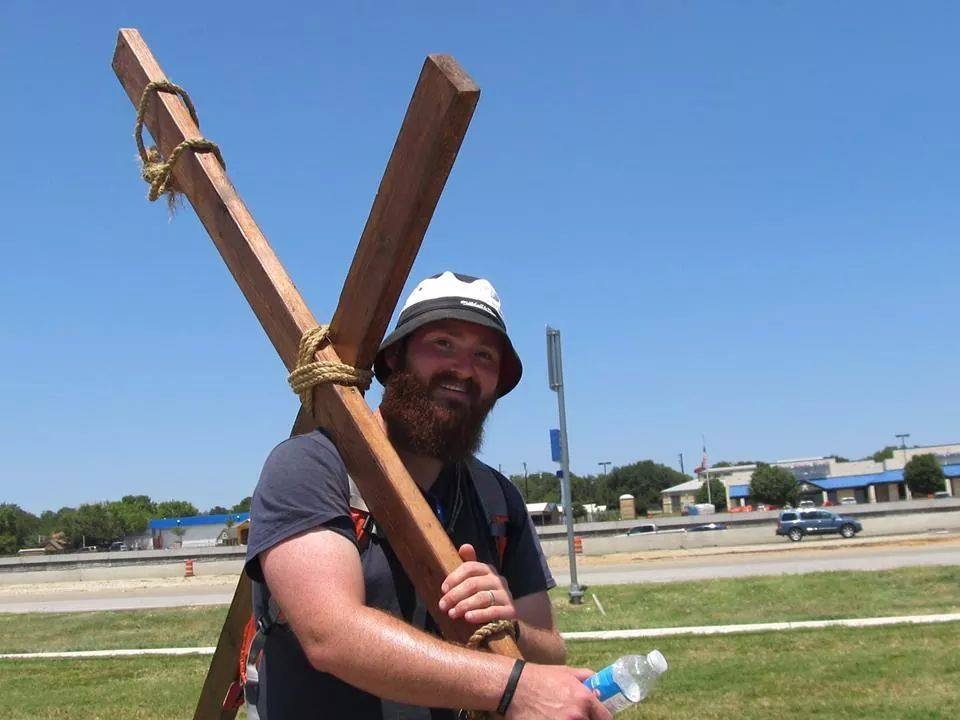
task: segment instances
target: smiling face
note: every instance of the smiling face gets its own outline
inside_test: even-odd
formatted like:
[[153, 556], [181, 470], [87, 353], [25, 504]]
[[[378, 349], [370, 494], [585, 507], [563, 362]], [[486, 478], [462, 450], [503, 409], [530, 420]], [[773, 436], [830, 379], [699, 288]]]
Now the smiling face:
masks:
[[391, 441], [399, 448], [449, 462], [463, 459], [479, 448], [484, 420], [496, 401], [503, 340], [496, 330], [465, 321], [449, 319], [428, 324], [412, 333], [402, 346], [386, 358], [392, 372], [386, 386], [380, 409]]
[[479, 400], [488, 400], [496, 397], [503, 343], [501, 335], [491, 328], [460, 320], [449, 319], [428, 324], [412, 333], [406, 345], [406, 368], [414, 373], [424, 383], [437, 386], [431, 393], [434, 400], [455, 404]]

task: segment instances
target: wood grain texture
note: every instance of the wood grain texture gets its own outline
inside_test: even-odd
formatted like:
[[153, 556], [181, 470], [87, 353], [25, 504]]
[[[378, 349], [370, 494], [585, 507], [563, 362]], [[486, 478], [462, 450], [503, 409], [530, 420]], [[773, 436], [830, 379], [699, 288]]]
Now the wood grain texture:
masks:
[[479, 98], [479, 88], [451, 56], [431, 55], [426, 58], [343, 288], [337, 310], [331, 322], [331, 334], [338, 352], [345, 362], [360, 367], [370, 367], [411, 268], [461, 145]]
[[[479, 94], [475, 85], [451, 57], [433, 56], [427, 58], [334, 316], [333, 345], [318, 351], [317, 358], [370, 366], [461, 143]], [[461, 560], [356, 388], [324, 386], [315, 390], [317, 417], [311, 420], [301, 409], [293, 433], [304, 432], [319, 423], [332, 432], [346, 464], [374, 515], [389, 535], [398, 557], [446, 637], [463, 643], [475, 628], [462, 620], [454, 622], [436, 608], [441, 581]], [[286, 366], [294, 368], [301, 334], [317, 322], [213, 155], [186, 153], [174, 170], [175, 179], [202, 222]], [[197, 706], [195, 720], [233, 718], [219, 707], [230, 683], [235, 679], [240, 637], [250, 610], [249, 586], [241, 579]], [[120, 30], [112, 67], [135, 106], [147, 82], [167, 79], [138, 31]], [[179, 97], [159, 92], [149, 103], [144, 121], [164, 157], [184, 138], [201, 137]], [[516, 645], [510, 639], [491, 642], [492, 651], [518, 658]]]

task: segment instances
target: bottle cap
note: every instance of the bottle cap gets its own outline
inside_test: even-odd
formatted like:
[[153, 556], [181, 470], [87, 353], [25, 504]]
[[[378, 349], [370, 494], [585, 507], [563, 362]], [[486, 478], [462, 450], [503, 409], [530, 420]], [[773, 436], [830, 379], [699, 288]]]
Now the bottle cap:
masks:
[[668, 667], [667, 661], [661, 652], [655, 649], [647, 655], [647, 660], [649, 665], [657, 674], [661, 674], [667, 671]]

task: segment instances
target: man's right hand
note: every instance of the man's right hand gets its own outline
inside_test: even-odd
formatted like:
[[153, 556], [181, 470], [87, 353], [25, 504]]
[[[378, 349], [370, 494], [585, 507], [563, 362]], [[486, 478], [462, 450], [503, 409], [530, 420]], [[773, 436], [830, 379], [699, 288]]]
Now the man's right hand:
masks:
[[593, 675], [593, 671], [586, 668], [572, 668], [564, 666], [528, 664], [523, 669], [514, 697], [505, 716], [510, 720], [612, 720], [612, 715], [600, 702], [594, 692], [583, 685], [583, 681]]

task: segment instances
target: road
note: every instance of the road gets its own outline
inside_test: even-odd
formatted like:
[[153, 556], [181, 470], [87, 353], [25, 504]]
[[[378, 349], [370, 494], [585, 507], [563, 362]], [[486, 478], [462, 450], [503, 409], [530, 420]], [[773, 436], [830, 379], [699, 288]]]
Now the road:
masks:
[[[578, 580], [581, 585], [596, 586], [614, 584], [677, 581], [846, 570], [877, 570], [926, 565], [960, 565], [960, 537], [951, 536], [881, 543], [862, 540], [808, 539], [798, 544], [715, 549], [694, 554], [687, 552], [661, 553], [655, 556], [631, 554], [579, 559]], [[0, 589], [0, 613], [65, 612], [229, 604], [236, 581], [235, 577], [219, 576], [169, 580], [164, 583], [89, 583], [60, 587], [45, 585]], [[566, 565], [551, 561], [551, 566], [558, 585], [570, 584]]]
[[[668, 557], [629, 562], [586, 562], [578, 564], [578, 582], [582, 585], [600, 585], [698, 580], [765, 575], [796, 574], [825, 571], [883, 570], [910, 566], [960, 565], [960, 539], [952, 536], [940, 542], [920, 541], [914, 543], [881, 545], [835, 539], [805, 540], [798, 544], [786, 544], [780, 547], [728, 549], [733, 551], [688, 557]], [[553, 572], [559, 586], [570, 583], [568, 568], [565, 563], [563, 568], [555, 568]]]

